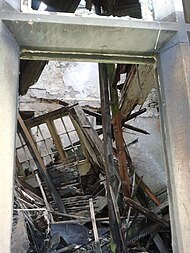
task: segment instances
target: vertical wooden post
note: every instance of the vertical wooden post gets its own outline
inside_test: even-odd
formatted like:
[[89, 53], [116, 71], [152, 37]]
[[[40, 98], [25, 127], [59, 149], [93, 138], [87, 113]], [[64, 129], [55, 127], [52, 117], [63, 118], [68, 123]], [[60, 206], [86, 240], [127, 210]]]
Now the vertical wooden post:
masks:
[[110, 189], [110, 184], [112, 187], [114, 192], [116, 192], [116, 185], [115, 170], [113, 158], [112, 138], [111, 133], [111, 123], [110, 110], [109, 99], [108, 84], [108, 80], [107, 65], [105, 64], [99, 64], [99, 75], [100, 87], [101, 99], [102, 119], [103, 133], [104, 151], [105, 165], [106, 179], [107, 191], [108, 205], [108, 209], [110, 224], [111, 236], [112, 234], [114, 244], [115, 244], [117, 253], [125, 252], [127, 251], [123, 248], [122, 250], [122, 239], [120, 235], [120, 229], [119, 225], [117, 221], [111, 194]]
[[119, 107], [118, 99], [117, 84], [120, 79], [120, 66], [122, 65], [118, 65], [116, 71], [115, 70], [115, 65], [111, 64], [108, 64], [108, 70], [110, 89], [111, 102], [112, 114], [112, 123], [113, 127], [116, 146], [119, 169], [119, 173], [121, 178], [122, 184], [122, 188], [124, 196], [130, 196], [130, 181], [128, 173], [128, 169], [126, 156], [124, 143], [123, 139], [122, 128], [121, 115]]

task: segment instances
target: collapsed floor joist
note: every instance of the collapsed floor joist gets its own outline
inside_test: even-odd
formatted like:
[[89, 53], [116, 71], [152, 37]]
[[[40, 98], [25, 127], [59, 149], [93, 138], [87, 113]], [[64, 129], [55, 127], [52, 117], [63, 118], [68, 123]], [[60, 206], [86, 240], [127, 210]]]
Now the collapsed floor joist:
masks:
[[[51, 233], [57, 233], [61, 227], [64, 231], [66, 224], [72, 224], [70, 228], [73, 234], [73, 229], [78, 229], [88, 235], [86, 225], [91, 221], [90, 212], [89, 199], [92, 198], [94, 203], [95, 219], [98, 227], [98, 231], [104, 226], [102, 222], [108, 221], [105, 235], [100, 234], [99, 245], [95, 252], [109, 248], [108, 241], [112, 241], [112, 247], [115, 246], [115, 252], [133, 252], [136, 240], [143, 246], [145, 238], [155, 231], [155, 236], [148, 239], [153, 241], [157, 248], [167, 248], [164, 241], [162, 240], [161, 223], [162, 219], [148, 210], [150, 204], [152, 199], [157, 205], [161, 205], [159, 201], [136, 173], [122, 137], [122, 125], [125, 120], [135, 117], [146, 111], [145, 109], [133, 113], [129, 113], [126, 119], [121, 119], [120, 114], [119, 105], [117, 95], [117, 83], [119, 79], [116, 71], [115, 80], [110, 81], [112, 77], [108, 75], [108, 66], [105, 64], [100, 64], [100, 76], [102, 107], [102, 114], [91, 111], [87, 109], [83, 109], [77, 104], [70, 105], [61, 101], [53, 101], [62, 105], [62, 108], [44, 115], [24, 121], [19, 117], [20, 132], [30, 150], [34, 160], [38, 160], [37, 165], [42, 167], [46, 171], [48, 179], [41, 177], [42, 184], [38, 179], [39, 184], [46, 196], [43, 201], [42, 193], [37, 192], [38, 205], [36, 206], [27, 199], [23, 199], [17, 195], [17, 204], [20, 209], [27, 213], [27, 217], [33, 220], [32, 224], [42, 230], [41, 232], [49, 230], [54, 231]], [[61, 251], [73, 252], [75, 243], [80, 244], [87, 250], [94, 247], [93, 238], [90, 239], [90, 243], [85, 242], [68, 240], [65, 245], [59, 240], [66, 237], [64, 233], [55, 238], [55, 234], [51, 234], [48, 245], [45, 246], [43, 242], [45, 238], [41, 236], [41, 244], [35, 247], [41, 248], [46, 247], [50, 252], [58, 247], [62, 247]], [[56, 126], [57, 119], [65, 125], [65, 117], [69, 116], [79, 138], [79, 140], [64, 149], [62, 140], [63, 134], [58, 133]], [[47, 132], [48, 130], [54, 144], [52, 158], [54, 159], [48, 164], [42, 165], [44, 157], [42, 155], [39, 144], [39, 134], [43, 136], [43, 132], [41, 128], [45, 123]], [[103, 140], [99, 137], [98, 132], [94, 129], [87, 116], [89, 114], [99, 119], [102, 123]], [[21, 179], [25, 177], [22, 172], [19, 176], [19, 187], [26, 191], [36, 200], [36, 189], [30, 187], [30, 192], [26, 183]], [[74, 151], [75, 147], [74, 144], [82, 146], [82, 152], [88, 163], [81, 162]], [[121, 183], [124, 179], [121, 169], [128, 175], [128, 189], [127, 196]], [[125, 167], [121, 167], [121, 157], [114, 151], [113, 144], [114, 138], [117, 143], [119, 134], [119, 146], [116, 144], [116, 151], [122, 150], [122, 162]], [[137, 203], [130, 204], [124, 200], [122, 195], [130, 197], [141, 203], [142, 207]], [[147, 208], [145, 213], [149, 220], [148, 224], [142, 216], [142, 208]], [[58, 195], [57, 199], [51, 194], [52, 185]], [[17, 157], [18, 174], [23, 169]], [[112, 120], [110, 114], [110, 96], [112, 100]], [[64, 205], [64, 210], [57, 209], [60, 205]], [[111, 97], [108, 88], [109, 81], [111, 88]], [[34, 135], [34, 128], [36, 128], [40, 131]], [[168, 235], [169, 231], [167, 225], [167, 230], [163, 232]], [[117, 163], [114, 162], [113, 155], [117, 159]], [[38, 211], [38, 216], [33, 214]], [[81, 223], [81, 227], [76, 226]], [[145, 225], [145, 230], [141, 229]], [[139, 230], [139, 235], [135, 232]], [[115, 72], [113, 71], [112, 76], [114, 76]], [[28, 209], [34, 210], [28, 212]], [[33, 230], [33, 236], [36, 236]], [[45, 212], [49, 215], [46, 217]], [[40, 202], [38, 198], [42, 198]], [[76, 155], [69, 157], [72, 154]], [[46, 200], [48, 204], [45, 205]]]
[[[110, 159], [113, 155], [111, 124], [111, 117], [107, 118], [109, 114], [109, 94], [102, 90], [102, 106], [108, 106], [104, 107], [102, 115], [91, 112], [86, 109], [86, 113], [92, 114], [102, 120], [103, 124], [103, 143], [102, 141], [86, 116], [83, 109], [78, 104], [70, 106], [67, 104], [62, 108], [54, 112], [49, 113], [30, 120], [26, 120], [25, 124], [19, 116], [19, 123], [22, 127], [21, 131], [22, 135], [28, 135], [23, 138], [30, 140], [25, 143], [35, 145], [31, 136], [27, 128], [31, 129], [38, 125], [47, 124], [47, 128], [51, 135], [58, 153], [58, 160], [45, 166], [47, 171], [50, 183], [50, 190], [52, 183], [66, 209], [64, 212], [57, 209], [55, 203], [52, 199], [50, 192], [47, 187], [48, 185], [45, 178], [43, 185], [46, 196], [51, 208], [50, 209], [55, 221], [63, 223], [67, 223], [70, 219], [78, 223], [90, 221], [90, 215], [88, 199], [92, 197], [94, 202], [96, 215], [101, 215], [108, 203], [108, 209], [112, 211], [109, 214], [109, 225], [111, 229], [114, 241], [117, 248], [116, 252], [132, 252], [130, 248], [138, 236], [133, 236], [126, 240], [126, 235], [122, 229], [123, 225], [122, 220], [119, 216], [128, 215], [119, 208], [118, 205], [124, 205], [124, 211], [127, 208], [120, 197], [118, 198], [120, 180], [117, 167]], [[87, 192], [89, 186], [85, 189], [85, 183], [80, 178], [80, 171], [77, 177], [77, 160], [67, 158], [65, 151], [62, 147], [62, 143], [58, 134], [55, 129], [55, 120], [68, 114], [69, 115], [76, 130], [83, 148], [84, 153], [93, 167], [93, 171], [96, 175], [95, 183], [96, 187], [90, 187], [92, 195], [87, 195], [83, 192]], [[143, 191], [159, 205], [160, 203], [138, 176], [136, 176], [137, 187], [136, 192], [133, 196], [138, 195], [139, 188]], [[100, 172], [107, 181], [106, 189], [100, 185], [102, 180], [97, 177]], [[47, 225], [39, 219], [35, 221], [37, 225], [47, 229]], [[156, 243], [161, 242], [163, 243], [158, 234], [154, 239]], [[102, 79], [104, 90], [106, 86], [104, 82], [108, 82], [108, 76]], [[40, 151], [33, 147], [32, 152], [36, 160], [36, 153]], [[112, 169], [106, 173], [106, 169], [112, 164]], [[159, 227], [156, 225], [152, 228], [159, 232]], [[38, 160], [41, 160], [39, 153], [37, 153]], [[105, 129], [111, 129], [106, 134]], [[127, 158], [127, 164], [132, 168]], [[145, 236], [139, 236], [140, 241]], [[131, 219], [136, 225], [136, 220]], [[68, 178], [69, 172], [72, 178]], [[150, 234], [152, 230], [147, 228]], [[107, 192], [107, 198], [105, 194], [105, 189]], [[101, 181], [96, 185], [97, 180]], [[128, 216], [128, 221], [130, 221], [130, 216]], [[103, 195], [99, 193], [103, 191]], [[31, 208], [30, 204], [27, 208]], [[100, 64], [100, 69], [103, 67]], [[72, 176], [73, 171], [75, 176]], [[100, 74], [100, 80], [102, 78]]]

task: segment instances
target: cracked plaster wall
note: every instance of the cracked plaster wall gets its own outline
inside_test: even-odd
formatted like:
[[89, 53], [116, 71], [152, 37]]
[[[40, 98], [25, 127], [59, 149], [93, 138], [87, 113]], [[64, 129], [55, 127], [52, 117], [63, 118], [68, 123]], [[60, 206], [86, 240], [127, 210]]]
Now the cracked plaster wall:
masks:
[[24, 107], [29, 101], [29, 103], [41, 98], [50, 99], [61, 99], [67, 102], [72, 102], [79, 101], [82, 106], [86, 105], [90, 105], [92, 107], [99, 107], [100, 105], [99, 91], [98, 80], [98, 69], [97, 64], [93, 63], [61, 62], [51, 61], [46, 66], [42, 74], [37, 83], [30, 87], [26, 95], [21, 98], [20, 102], [21, 108], [25, 103]]

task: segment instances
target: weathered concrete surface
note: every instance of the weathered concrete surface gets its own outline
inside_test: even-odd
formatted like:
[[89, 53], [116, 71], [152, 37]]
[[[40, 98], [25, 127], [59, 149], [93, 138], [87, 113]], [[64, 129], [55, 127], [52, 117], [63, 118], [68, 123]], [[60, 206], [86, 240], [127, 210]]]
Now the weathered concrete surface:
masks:
[[139, 141], [129, 146], [129, 151], [133, 161], [135, 168], [140, 176], [143, 176], [143, 179], [153, 192], [158, 193], [163, 192], [166, 188], [167, 181], [166, 174], [164, 168], [163, 155], [161, 137], [160, 126], [159, 111], [158, 107], [159, 107], [158, 101], [157, 92], [155, 88], [153, 88], [150, 93], [143, 106], [143, 107], [147, 108], [147, 112], [142, 115], [136, 119], [127, 122], [132, 125], [143, 129], [150, 133], [150, 135], [146, 135], [139, 133], [126, 129], [124, 129], [124, 137], [127, 144], [137, 139]]
[[190, 51], [188, 42], [182, 42], [174, 45], [161, 53], [159, 59], [160, 88], [161, 98], [161, 116], [163, 143], [165, 159], [165, 165], [168, 177], [168, 189], [170, 205], [170, 213], [172, 232], [172, 237], [173, 251], [176, 253], [189, 253], [190, 245], [190, 196], [190, 160], [189, 156], [190, 152], [190, 134], [189, 136], [190, 122], [190, 76], [189, 72], [190, 66]]
[[15, 161], [15, 147], [16, 125], [17, 98], [18, 84], [19, 62], [19, 49], [16, 43], [13, 38], [9, 36], [4, 26], [0, 20], [0, 95], [0, 137], [0, 203], [0, 252], [4, 252], [9, 253], [10, 251], [11, 232], [12, 222], [13, 191], [13, 181]]
[[22, 106], [22, 103], [32, 102], [31, 99], [39, 98], [54, 99], [62, 99], [67, 102], [79, 101], [81, 105], [89, 105], [93, 107], [99, 107], [100, 105], [99, 89], [98, 72], [97, 63], [90, 63], [68, 62], [55, 62], [49, 62], [46, 66], [42, 74], [37, 83], [29, 88], [27, 95], [22, 97], [20, 101]]
[[126, 143], [129, 143], [134, 140], [138, 138], [138, 142], [129, 146], [129, 151], [135, 168], [139, 175], [142, 176], [144, 181], [150, 188], [155, 193], [159, 193], [166, 190], [166, 186], [167, 182], [166, 175], [164, 169], [163, 156], [162, 152], [161, 139], [160, 126], [160, 122], [159, 118], [144, 117], [140, 117], [134, 121], [130, 121], [130, 124], [140, 128], [145, 129], [151, 134], [149, 135], [145, 135], [124, 130], [125, 131], [124, 136]]

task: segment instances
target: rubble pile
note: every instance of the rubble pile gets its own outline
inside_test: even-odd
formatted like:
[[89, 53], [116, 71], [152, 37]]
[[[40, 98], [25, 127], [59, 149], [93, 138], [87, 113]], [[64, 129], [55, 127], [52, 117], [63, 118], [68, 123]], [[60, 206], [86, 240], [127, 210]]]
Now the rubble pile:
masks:
[[[18, 113], [18, 135], [23, 144], [19, 148], [26, 148], [31, 158], [22, 162], [17, 151], [17, 172], [15, 178], [14, 201], [14, 218], [12, 252], [24, 252], [50, 252], [94, 252], [98, 253], [111, 252], [121, 253], [144, 252], [161, 253], [172, 252], [169, 214], [167, 201], [161, 203], [157, 196], [152, 192], [135, 170], [128, 148], [123, 138], [122, 131], [123, 126], [146, 135], [146, 130], [133, 127], [125, 122], [145, 112], [146, 108], [133, 112], [135, 105], [143, 103], [146, 98], [139, 97], [139, 87], [135, 89], [134, 78], [138, 78], [137, 67], [118, 64], [116, 69], [106, 64], [99, 64], [101, 96], [101, 113], [82, 108], [76, 103], [71, 105], [59, 100], [60, 109], [40, 116], [24, 120]], [[126, 80], [119, 88], [125, 90], [120, 108], [117, 90], [117, 86], [121, 73], [128, 73]], [[101, 124], [100, 128], [94, 127], [89, 120], [89, 115], [95, 117]], [[23, 241], [19, 241], [14, 245], [19, 226]], [[146, 76], [150, 74], [151, 68], [145, 66]], [[109, 89], [111, 93], [111, 112], [110, 114]], [[30, 164], [29, 168], [24, 167], [25, 163]], [[59, 121], [59, 130], [56, 126]], [[145, 83], [141, 82], [143, 89]], [[141, 66], [138, 71], [143, 71]], [[68, 125], [73, 126], [68, 130]], [[73, 136], [78, 136], [74, 141]], [[65, 142], [67, 136], [68, 144]], [[130, 99], [130, 104], [126, 102]]]

